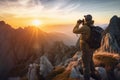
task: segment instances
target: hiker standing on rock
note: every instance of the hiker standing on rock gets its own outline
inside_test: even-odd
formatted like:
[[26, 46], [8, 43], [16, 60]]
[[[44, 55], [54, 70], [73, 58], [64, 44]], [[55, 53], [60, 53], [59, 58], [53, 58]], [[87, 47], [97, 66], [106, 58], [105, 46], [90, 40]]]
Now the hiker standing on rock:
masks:
[[[83, 66], [83, 70], [84, 80], [90, 80], [91, 74], [92, 76], [93, 74], [94, 78], [98, 78], [95, 76], [95, 72], [94, 64], [92, 59], [93, 55], [93, 53], [95, 50], [96, 49], [92, 49], [89, 45], [88, 42], [90, 41], [88, 41], [91, 35], [91, 31], [90, 27], [93, 26], [94, 22], [92, 19], [92, 16], [88, 14], [89, 15], [85, 15], [83, 20], [78, 19], [80, 20], [78, 20], [76, 25], [75, 26], [73, 30], [73, 33], [77, 34], [81, 34], [80, 39], [80, 49], [82, 52], [82, 56]], [[82, 25], [79, 29], [79, 27], [82, 23]], [[94, 46], [94, 41], [93, 44]]]

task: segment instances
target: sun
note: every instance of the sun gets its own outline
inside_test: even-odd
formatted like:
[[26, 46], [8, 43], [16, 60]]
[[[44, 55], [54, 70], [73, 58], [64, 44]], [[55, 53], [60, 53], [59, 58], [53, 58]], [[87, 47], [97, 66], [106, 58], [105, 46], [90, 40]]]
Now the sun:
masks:
[[32, 25], [36, 27], [40, 27], [40, 26], [42, 23], [40, 20], [36, 19], [32, 21]]

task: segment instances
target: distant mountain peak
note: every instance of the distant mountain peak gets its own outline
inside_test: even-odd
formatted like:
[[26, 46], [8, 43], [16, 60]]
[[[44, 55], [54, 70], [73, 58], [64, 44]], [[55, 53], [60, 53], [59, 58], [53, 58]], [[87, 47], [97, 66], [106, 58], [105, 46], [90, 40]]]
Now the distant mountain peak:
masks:
[[6, 24], [5, 21], [0, 21], [0, 25], [2, 25]]

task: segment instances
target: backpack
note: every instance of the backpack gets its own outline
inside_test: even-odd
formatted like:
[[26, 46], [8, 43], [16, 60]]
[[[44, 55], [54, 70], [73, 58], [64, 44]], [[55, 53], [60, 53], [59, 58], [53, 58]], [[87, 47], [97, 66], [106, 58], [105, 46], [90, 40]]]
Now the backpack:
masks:
[[102, 37], [102, 33], [104, 30], [98, 26], [92, 26], [90, 27], [91, 33], [90, 38], [87, 40], [89, 47], [95, 49], [99, 48], [101, 44]]

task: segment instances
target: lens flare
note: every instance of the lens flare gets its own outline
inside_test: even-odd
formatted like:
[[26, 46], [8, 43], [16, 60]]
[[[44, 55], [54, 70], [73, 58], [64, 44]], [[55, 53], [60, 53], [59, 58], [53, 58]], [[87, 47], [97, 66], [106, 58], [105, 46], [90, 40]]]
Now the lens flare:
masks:
[[39, 26], [43, 23], [41, 21], [36, 19], [37, 20], [33, 20], [32, 23], [32, 25], [36, 27], [41, 27]]

